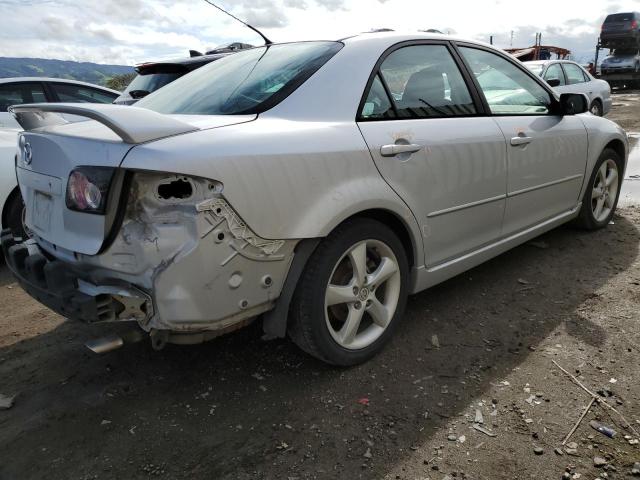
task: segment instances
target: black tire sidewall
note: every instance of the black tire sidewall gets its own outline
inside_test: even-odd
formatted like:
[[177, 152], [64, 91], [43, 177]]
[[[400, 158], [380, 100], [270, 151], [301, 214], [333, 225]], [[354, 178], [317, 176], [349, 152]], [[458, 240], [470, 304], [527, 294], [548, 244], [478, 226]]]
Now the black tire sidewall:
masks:
[[6, 223], [5, 228], [9, 228], [16, 237], [27, 238], [26, 232], [24, 230], [22, 220], [23, 211], [25, 207], [20, 194], [13, 194], [10, 198], [7, 203]]
[[[309, 261], [313, 266], [312, 270], [308, 268], [302, 278], [301, 295], [298, 299], [307, 305], [300, 305], [307, 313], [297, 320], [309, 322], [306, 326], [322, 359], [335, 365], [348, 366], [362, 363], [377, 354], [393, 334], [405, 309], [408, 292], [409, 268], [406, 254], [402, 243], [390, 228], [379, 222], [368, 219], [357, 219], [339, 227], [326, 239]], [[389, 325], [380, 337], [373, 343], [365, 348], [357, 350], [346, 349], [335, 342], [326, 324], [325, 315], [325, 296], [330, 277], [338, 261], [352, 246], [361, 241], [370, 239], [381, 241], [391, 248], [397, 259], [401, 276], [401, 289], [396, 311]]]
[[594, 109], [593, 108], [593, 107], [597, 107], [597, 111], [598, 113], [594, 115], [601, 117], [603, 116], [603, 108], [599, 100], [594, 100], [592, 103], [590, 110]]
[[[584, 195], [581, 216], [581, 222], [583, 227], [594, 230], [606, 227], [615, 213], [619, 199], [622, 183], [622, 178], [624, 167], [623, 161], [618, 154], [614, 150], [607, 148], [600, 155], [593, 169]], [[609, 159], [613, 160], [617, 163], [619, 177], [616, 198], [612, 210], [605, 220], [598, 222], [594, 217], [591, 204], [591, 198], [594, 182], [599, 169], [604, 162]]]

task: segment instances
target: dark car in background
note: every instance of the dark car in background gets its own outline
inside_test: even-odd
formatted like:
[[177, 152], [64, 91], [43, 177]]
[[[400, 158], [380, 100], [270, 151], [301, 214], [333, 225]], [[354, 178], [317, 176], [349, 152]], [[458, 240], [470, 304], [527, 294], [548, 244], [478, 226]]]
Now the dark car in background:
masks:
[[209, 63], [242, 50], [253, 48], [253, 45], [237, 42], [221, 46], [202, 54], [194, 50], [190, 51], [191, 57], [144, 63], [134, 67], [137, 75], [114, 103], [124, 105], [131, 105], [147, 95], [172, 82], [178, 78]]
[[608, 15], [603, 23], [600, 37], [602, 46], [608, 48], [631, 47], [640, 45], [640, 12], [629, 12], [627, 13], [617, 13]]

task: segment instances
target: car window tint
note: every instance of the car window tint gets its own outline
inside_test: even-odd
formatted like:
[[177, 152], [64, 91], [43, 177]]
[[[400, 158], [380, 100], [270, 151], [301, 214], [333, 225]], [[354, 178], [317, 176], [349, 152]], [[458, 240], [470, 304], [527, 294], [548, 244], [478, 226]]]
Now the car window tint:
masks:
[[52, 83], [51, 86], [57, 95], [60, 102], [85, 103], [112, 103], [118, 95], [91, 88], [72, 84]]
[[563, 73], [562, 68], [559, 63], [555, 63], [550, 65], [546, 71], [543, 78], [547, 81], [551, 80], [556, 79], [560, 81], [560, 86], [566, 85], [565, 78]]
[[567, 63], [563, 65], [564, 67], [567, 78], [567, 82], [569, 85], [574, 84], [583, 83], [585, 82], [585, 78], [583, 74], [582, 69], [576, 65]]
[[492, 113], [500, 115], [539, 115], [549, 113], [551, 108], [551, 95], [527, 73], [519, 68], [512, 62], [497, 54], [483, 50], [462, 46], [461, 50], [478, 82]]
[[9, 106], [21, 104], [47, 102], [46, 97], [42, 85], [39, 83], [14, 83], [12, 84], [4, 84], [0, 85], [0, 112], [6, 112]]
[[137, 106], [167, 114], [191, 114], [214, 115], [253, 114], [268, 110], [288, 96], [307, 80], [343, 47], [343, 43], [323, 41], [319, 42], [302, 42], [283, 44], [276, 44], [244, 50], [206, 65], [180, 78], [142, 99]]
[[423, 118], [468, 115], [476, 113], [473, 101], [464, 80], [447, 47], [440, 45], [415, 45], [401, 48], [393, 52], [385, 59], [380, 68], [380, 73], [388, 86], [399, 117], [404, 118]]
[[388, 96], [380, 79], [379, 75], [376, 75], [359, 116], [363, 119], [378, 119], [395, 118], [395, 113], [392, 104]]

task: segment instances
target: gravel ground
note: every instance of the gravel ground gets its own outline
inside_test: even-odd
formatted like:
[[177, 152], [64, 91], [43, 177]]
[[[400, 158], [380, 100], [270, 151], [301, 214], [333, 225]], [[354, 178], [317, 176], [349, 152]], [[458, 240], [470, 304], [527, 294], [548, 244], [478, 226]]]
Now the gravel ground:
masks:
[[[67, 322], [29, 298], [12, 280], [5, 267], [0, 266], [0, 394], [16, 396], [12, 409], [0, 410], [0, 479], [295, 479], [497, 479], [626, 478], [640, 457], [637, 433], [640, 429], [640, 326], [638, 316], [640, 273], [640, 211], [631, 178], [625, 188], [625, 202], [608, 229], [591, 234], [562, 227], [409, 300], [408, 311], [396, 336], [383, 353], [365, 365], [345, 370], [330, 368], [302, 354], [287, 341], [262, 342], [258, 326], [194, 347], [171, 346], [155, 353], [145, 341], [100, 357], [92, 354], [82, 345], [85, 340], [113, 331], [114, 326], [86, 326]], [[611, 118], [632, 132], [640, 132], [640, 94], [617, 94]], [[621, 413], [629, 424], [602, 405], [594, 405], [564, 447], [562, 442], [592, 398], [556, 367], [555, 361]], [[594, 419], [618, 432], [611, 439], [589, 426]], [[472, 428], [481, 415], [485, 433]], [[640, 159], [635, 157], [627, 175], [632, 176]]]

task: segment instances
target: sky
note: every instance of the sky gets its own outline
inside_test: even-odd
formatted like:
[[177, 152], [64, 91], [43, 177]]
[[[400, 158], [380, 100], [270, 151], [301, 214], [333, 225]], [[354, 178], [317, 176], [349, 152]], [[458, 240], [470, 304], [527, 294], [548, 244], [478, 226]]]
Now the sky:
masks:
[[[576, 60], [586, 62], [593, 58], [600, 26], [606, 14], [640, 9], [640, 0], [538, 0], [534, 1], [496, 0], [213, 0], [221, 6], [261, 30], [274, 42], [316, 39], [337, 39], [375, 28], [389, 28], [400, 31], [413, 31], [433, 28], [462, 37], [485, 41], [493, 34], [495, 44], [502, 47], [525, 47], [533, 44], [536, 32], [541, 32], [543, 43], [571, 49]], [[255, 33], [201, 0], [0, 0], [0, 16], [3, 20], [0, 32], [0, 56], [51, 58], [102, 63], [131, 65], [142, 62], [187, 55], [190, 49], [203, 50], [234, 41], [241, 41], [258, 45], [263, 42]]]

